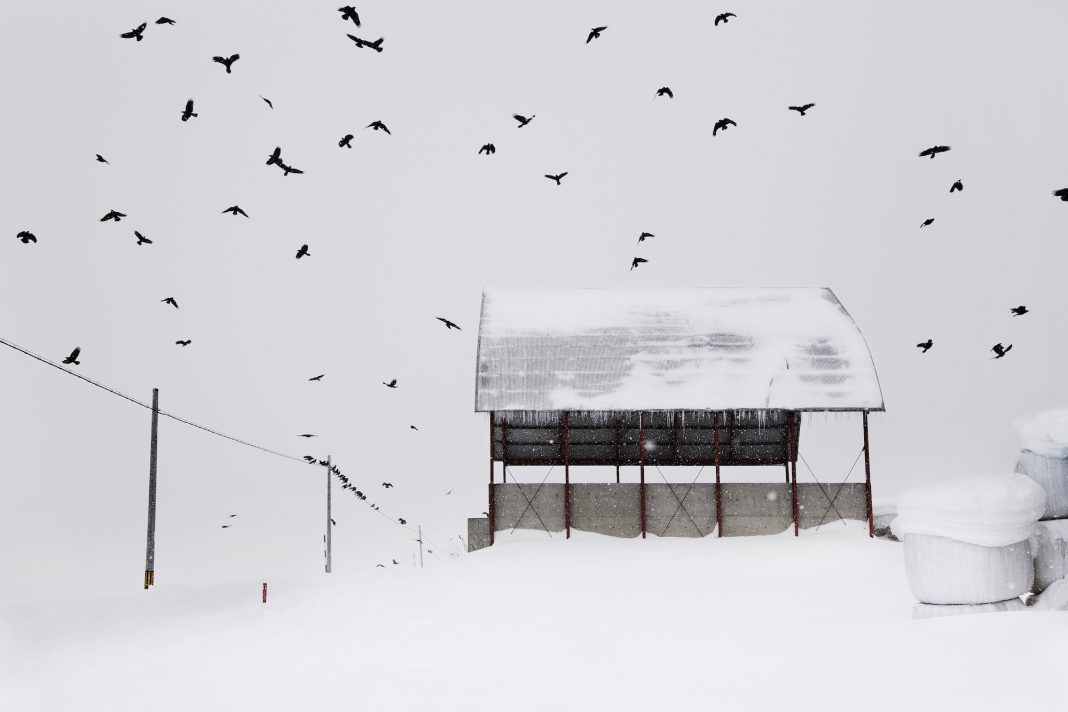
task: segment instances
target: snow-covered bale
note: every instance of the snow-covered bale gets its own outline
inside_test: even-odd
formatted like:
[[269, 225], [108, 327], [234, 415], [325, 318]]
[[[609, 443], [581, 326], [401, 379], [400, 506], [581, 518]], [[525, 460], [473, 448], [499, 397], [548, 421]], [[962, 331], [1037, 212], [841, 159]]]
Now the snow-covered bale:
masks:
[[914, 596], [921, 602], [936, 604], [981, 604], [1008, 600], [1030, 591], [1034, 576], [1030, 539], [1045, 508], [1045, 492], [1032, 480], [1020, 473], [1002, 475], [988, 475], [959, 478], [911, 491], [899, 499], [897, 516], [892, 523], [893, 533], [903, 541], [908, 581]]
[[1001, 612], [1026, 610], [1026, 606], [1021, 598], [1013, 598], [1008, 600], [992, 603], [969, 605], [935, 605], [923, 603], [918, 603], [914, 605], [912, 612], [912, 619], [923, 619], [972, 614]]
[[1068, 517], [1068, 458], [1055, 457], [1039, 454], [1029, 450], [1022, 450], [1017, 461], [1016, 472], [1030, 477], [1047, 492], [1047, 505], [1042, 519], [1054, 519]]
[[896, 503], [888, 502], [876, 502], [873, 506], [873, 514], [874, 536], [881, 538], [886, 538], [895, 541], [899, 541], [893, 533], [890, 526], [897, 515], [897, 507]]
[[1019, 418], [1013, 423], [1020, 439], [1022, 449], [1041, 455], [1054, 458], [1068, 458], [1068, 409], [1062, 409], [1033, 414]]
[[1059, 580], [1068, 578], [1068, 520], [1039, 521], [1034, 539], [1034, 564], [1035, 570], [1033, 592], [1040, 593]]
[[1053, 583], [1042, 593], [1037, 597], [1032, 607], [1033, 610], [1059, 611], [1068, 611], [1068, 579], [1062, 579]]

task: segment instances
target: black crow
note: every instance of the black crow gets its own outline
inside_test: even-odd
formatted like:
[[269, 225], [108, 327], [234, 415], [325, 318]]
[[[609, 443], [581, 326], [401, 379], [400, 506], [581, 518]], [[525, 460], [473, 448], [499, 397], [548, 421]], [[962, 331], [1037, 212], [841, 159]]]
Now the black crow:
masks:
[[152, 244], [152, 240], [142, 235], [139, 231], [135, 230], [134, 233], [137, 240], [137, 245], [146, 244]]
[[926, 342], [922, 342], [917, 344], [917, 348], [922, 348], [922, 353], [926, 353], [933, 345], [933, 340], [929, 338]]
[[98, 153], [99, 154], [95, 154], [97, 163], [98, 162], [105, 163], [105, 164], [109, 164], [109, 160], [108, 162], [102, 155]]
[[380, 130], [385, 131], [386, 133], [391, 135], [391, 133], [386, 125], [380, 120], [376, 120], [364, 128], [371, 128], [377, 131]]
[[388, 382], [389, 383], [383, 382], [383, 383], [386, 387], [395, 389], [396, 387], [397, 389], [397, 379], [395, 378]]
[[185, 347], [191, 344], [191, 340], [189, 339], [185, 339], [187, 340], [179, 340], [174, 343], [177, 343], [175, 344], [180, 346]]
[[1005, 356], [1012, 348], [1012, 344], [1005, 347], [1000, 343], [998, 343], [993, 346], [991, 350], [996, 354], [995, 359], [999, 359]]
[[949, 192], [952, 193], [958, 191], [963, 191], [963, 185], [962, 181], [958, 179], [952, 185]]
[[451, 329], [462, 330], [457, 324], [448, 319], [440, 317], [436, 317], [437, 320], [443, 322], [447, 329]]
[[126, 214], [116, 211], [112, 209], [99, 220], [102, 222], [112, 220], [116, 222], [120, 222], [122, 218], [127, 217]]
[[70, 365], [80, 365], [80, 361], [78, 359], [80, 355], [81, 351], [81, 347], [75, 347], [72, 351], [62, 362], [63, 364]]
[[735, 126], [737, 125], [734, 121], [729, 118], [723, 118], [715, 122], [713, 132], [713, 137], [717, 134], [719, 130], [726, 130], [730, 126]]
[[487, 155], [493, 155], [496, 151], [494, 144], [489, 143], [484, 145], [479, 149], [478, 153], [480, 154], [484, 153]]
[[352, 6], [344, 6], [337, 9], [342, 15], [342, 20], [351, 20], [358, 28], [360, 25], [360, 19], [356, 9]]
[[276, 147], [272, 153], [267, 157], [266, 165], [281, 164], [280, 151], [281, 151], [280, 147]]
[[642, 232], [638, 239], [638, 243], [643, 242], [646, 238], [650, 238], [655, 236], [654, 234], [646, 232]]
[[120, 38], [132, 38], [139, 42], [143, 40], [143, 33], [148, 24], [144, 22], [132, 30], [121, 34]]
[[315, 456], [306, 455], [302, 457], [306, 462], [314, 464], [316, 460]]
[[36, 243], [37, 239], [35, 235], [28, 231], [20, 231], [16, 236], [23, 244]]
[[919, 152], [919, 157], [924, 157], [929, 156], [932, 160], [938, 153], [948, 152], [952, 148], [949, 146], [936, 145]]
[[383, 39], [385, 38], [380, 38], [374, 42], [370, 42], [362, 39], [350, 34], [346, 35], [360, 48], [370, 48], [380, 53], [383, 51], [382, 47]]
[[402, 525], [406, 525], [407, 521], [403, 518], [398, 518], [398, 523]]
[[320, 375], [313, 377], [309, 378], [308, 381], [316, 382], [320, 381], [324, 378], [325, 374], [320, 374]]
[[234, 216], [237, 216], [239, 214], [247, 218], [249, 217], [247, 213], [238, 206], [234, 205], [221, 212], [224, 213], [230, 213]]
[[355, 136], [352, 134], [347, 134], [341, 138], [338, 144], [339, 147], [343, 147], [351, 149], [351, 141]]
[[279, 167], [284, 171], [284, 176], [287, 176], [291, 173], [298, 174], [302, 174], [305, 172], [303, 170], [293, 167], [284, 163], [278, 163]]
[[228, 57], [216, 56], [212, 58], [214, 62], [219, 63], [225, 66], [227, 75], [231, 73], [231, 68], [233, 63], [240, 58], [240, 55], [236, 53]]
[[393, 486], [391, 483], [387, 482], [383, 482], [382, 485], [385, 488], [392, 488]]
[[718, 26], [721, 22], [724, 23], [728, 23], [730, 18], [737, 17], [733, 12], [729, 12], [718, 14], [714, 22], [714, 26]]
[[545, 174], [545, 177], [549, 179], [554, 180], [558, 186], [561, 185], [561, 181], [563, 177], [564, 177], [569, 173], [564, 172], [556, 175]]
[[1053, 191], [1052, 196], [1060, 198], [1063, 202], [1068, 202], [1068, 188], [1064, 188]]
[[173, 297], [169, 297], [160, 301], [163, 303], [168, 304], [172, 306], [176, 309], [180, 308], [177, 302]]
[[807, 111], [816, 105], [813, 103], [809, 103], [801, 106], [789, 106], [787, 110], [793, 110], [799, 112], [800, 116], [805, 116]]
[[310, 252], [308, 250], [308, 244], [303, 244], [297, 252], [296, 255], [296, 259], [300, 259], [305, 256], [310, 256]]
[[303, 433], [305, 434], [301, 434], [297, 436], [299, 437], [306, 438], [312, 438], [317, 436], [314, 434]]
[[522, 128], [531, 122], [536, 115], [532, 115], [528, 118], [518, 114], [514, 114], [513, 117], [518, 123], [518, 128]]
[[260, 95], [260, 97], [273, 111], [273, 105], [272, 101], [267, 98]]
[[933, 223], [935, 219], [933, 218], [927, 218], [927, 219], [923, 221], [920, 227], [923, 228]]
[[181, 115], [181, 120], [184, 122], [193, 117], [197, 117], [199, 115], [193, 112], [194, 104], [193, 100], [191, 99], [186, 101], [185, 107]]
[[640, 264], [649, 262], [648, 260], [643, 258], [638, 257], [634, 257], [630, 269], [632, 270], [640, 265]]
[[164, 16], [162, 16], [156, 20], [154, 24], [161, 25], [174, 25], [176, 24], [174, 20]]
[[1021, 305], [1010, 309], [1014, 317], [1024, 315], [1030, 312], [1027, 307], [1023, 305]]
[[586, 40], [586, 44], [589, 44], [592, 40], [596, 38], [600, 38], [603, 31], [607, 29], [607, 26], [602, 26], [598, 27], [595, 27], [591, 29]]
[[411, 430], [415, 430], [417, 431], [419, 430], [416, 426], [412, 425], [409, 426]]
[[654, 98], [666, 95], [669, 98], [673, 98], [673, 93], [670, 88], [665, 86], [658, 89]]

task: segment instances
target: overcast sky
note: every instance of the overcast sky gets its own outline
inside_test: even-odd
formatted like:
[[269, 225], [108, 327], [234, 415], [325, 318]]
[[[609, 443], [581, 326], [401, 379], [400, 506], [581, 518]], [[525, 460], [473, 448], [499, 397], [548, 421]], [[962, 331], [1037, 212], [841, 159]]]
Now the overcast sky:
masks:
[[[828, 286], [863, 330], [880, 376], [888, 412], [871, 416], [873, 475], [877, 500], [932, 478], [1012, 469], [1016, 444], [1010, 421], [1021, 414], [1066, 404], [1068, 208], [1049, 193], [1068, 184], [1066, 3], [924, 2], [559, 2], [359, 2], [363, 28], [342, 21], [333, 2], [105, 2], [7, 0], [0, 8], [1, 155], [0, 336], [57, 360], [81, 345], [81, 373], [145, 399], [159, 386], [164, 409], [293, 455], [329, 453], [386, 510], [423, 524], [442, 552], [486, 506], [486, 416], [473, 413], [474, 365], [481, 289], [488, 287]], [[0, 353], [1, 597], [138, 585], [143, 567], [149, 413], [5, 348]], [[321, 571], [323, 473], [163, 420], [160, 439], [157, 581], [165, 584]], [[350, 568], [412, 555], [411, 536], [335, 489], [335, 566]], [[823, 480], [840, 479], [859, 449], [859, 419], [806, 420], [801, 450]], [[286, 176], [263, 163], [274, 146], [306, 174]], [[385, 40], [382, 54], [357, 48], [344, 33]], [[929, 161], [916, 153], [937, 143], [953, 150]], [[211, 57], [240, 53], [230, 76]], [[1008, 358], [990, 360], [995, 342], [1015, 344]], [[178, 115], [191, 97], [200, 116], [183, 124]], [[149, 21], [140, 44], [118, 34]], [[712, 123], [724, 116], [738, 124], [713, 138]], [[98, 221], [111, 208], [129, 214], [120, 224]], [[36, 246], [13, 239], [20, 229], [37, 234]], [[435, 316], [453, 318], [464, 331], [446, 331]], [[729, 10], [739, 17], [714, 28], [715, 14]], [[219, 214], [236, 202], [251, 219]], [[1033, 313], [1013, 320], [1008, 309], [1020, 303]], [[600, 39], [584, 43], [594, 25], [609, 26]], [[785, 107], [814, 101], [805, 118]], [[929, 337], [936, 345], [924, 356], [913, 345]], [[675, 99], [653, 98], [661, 85], [673, 88]], [[520, 130], [511, 114], [537, 115]], [[568, 171], [559, 188], [542, 175]], [[312, 255], [297, 262], [293, 253], [306, 242]], [[355, 134], [351, 151], [337, 146], [346, 133]], [[489, 141], [498, 149], [491, 158], [476, 154]], [[363, 128], [379, 119], [393, 135]], [[155, 243], [135, 246], [135, 228]], [[636, 254], [650, 262], [629, 272]], [[657, 235], [637, 248], [642, 230]]]

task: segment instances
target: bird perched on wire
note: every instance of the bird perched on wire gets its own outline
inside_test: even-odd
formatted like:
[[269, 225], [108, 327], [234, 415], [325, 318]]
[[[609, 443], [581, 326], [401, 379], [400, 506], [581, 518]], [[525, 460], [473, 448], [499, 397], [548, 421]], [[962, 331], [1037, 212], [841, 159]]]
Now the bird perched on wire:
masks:
[[118, 211], [114, 210], [110, 210], [101, 219], [100, 217], [100, 222], [111, 221], [120, 222], [122, 218], [127, 217], [127, 215]]
[[194, 105], [194, 101], [190, 98], [186, 103], [183, 111], [181, 114], [181, 121], [186, 122], [189, 118], [198, 117], [198, 114], [193, 111]]
[[723, 118], [715, 122], [713, 130], [713, 137], [717, 134], [719, 130], [726, 130], [730, 126], [738, 126], [732, 119], [728, 118]]
[[81, 351], [81, 347], [75, 347], [72, 351], [62, 362], [63, 364], [68, 365], [80, 365], [80, 361], [78, 359], [80, 355]]
[[358, 48], [370, 48], [380, 53], [383, 51], [382, 44], [385, 38], [380, 38], [374, 42], [367, 41], [350, 34], [346, 35], [356, 44]]
[[351, 20], [358, 28], [361, 24], [360, 19], [356, 9], [352, 6], [344, 6], [337, 9], [341, 14], [342, 21]]
[[219, 56], [213, 56], [213, 62], [219, 63], [225, 66], [227, 74], [232, 74], [231, 70], [232, 64], [240, 58], [240, 55], [236, 53], [227, 57]]
[[514, 114], [513, 117], [518, 123], [518, 128], [522, 128], [531, 122], [536, 115], [532, 115], [528, 118], [518, 114]]
[[928, 218], [922, 222], [919, 228], [923, 228], [932, 224], [936, 220], [933, 218]]
[[339, 140], [338, 146], [347, 148], [352, 149], [351, 142], [354, 137], [354, 134], [347, 134]]
[[647, 238], [650, 238], [655, 236], [654, 234], [646, 232], [642, 232], [638, 239], [639, 244]]
[[729, 18], [737, 17], [734, 13], [730, 12], [725, 12], [727, 13], [722, 13], [716, 16], [714, 23], [714, 26], [718, 26], [721, 22], [725, 24], [729, 22]]
[[186, 347], [191, 344], [191, 340], [189, 339], [185, 339], [187, 340], [179, 340], [174, 343], [182, 347]]
[[315, 382], [321, 381], [324, 378], [325, 374], [321, 374], [314, 377], [309, 378], [308, 381]]
[[932, 160], [937, 154], [951, 151], [951, 146], [937, 145], [924, 150], [919, 153], [919, 157], [925, 157], [929, 156]]
[[136, 245], [147, 244], [152, 244], [153, 242], [152, 240], [142, 235], [139, 231], [135, 230], [134, 234], [137, 240]]
[[407, 521], [403, 518], [399, 518], [398, 516], [398, 523], [402, 525], [406, 525]]
[[554, 180], [558, 186], [561, 185], [562, 178], [569, 174], [566, 172], [555, 175], [545, 174], [545, 177], [549, 179]]
[[302, 457], [307, 463], [313, 464], [316, 462], [316, 458], [314, 456], [306, 455]]
[[391, 133], [387, 126], [380, 120], [376, 120], [364, 128], [370, 128], [376, 131], [382, 130], [389, 135], [391, 135]]
[[143, 22], [135, 28], [127, 32], [120, 34], [120, 38], [134, 39], [138, 42], [142, 41], [143, 37], [143, 33], [148, 24]]
[[1030, 312], [1027, 307], [1023, 305], [1019, 305], [1021, 306], [1014, 307], [1010, 309], [1014, 317], [1024, 315]]
[[959, 179], [952, 184], [949, 192], [951, 193], [961, 191], [963, 191], [963, 182]]
[[155, 22], [155, 24], [160, 25], [175, 25], [176, 23], [174, 20], [164, 16], [160, 16]]
[[441, 317], [436, 317], [436, 319], [442, 322], [448, 330], [452, 329], [463, 330], [455, 323], [448, 319]]
[[1002, 343], [997, 343], [990, 349], [997, 355], [993, 358], [998, 359], [1003, 357], [1011, 350], [1013, 345], [1011, 344], [1006, 347], [1001, 344]]
[[395, 389], [396, 387], [397, 389], [397, 379], [395, 378], [388, 382], [389, 383], [383, 382], [383, 383], [386, 387]]
[[490, 143], [482, 145], [478, 152], [480, 154], [484, 153], [488, 156], [494, 154], [496, 151], [494, 144]]
[[37, 239], [35, 235], [28, 231], [19, 231], [16, 237], [24, 244], [37, 243]]
[[634, 257], [631, 265], [630, 270], [632, 270], [640, 265], [640, 264], [649, 262], [648, 260], [640, 257]]
[[310, 252], [309, 252], [307, 244], [303, 244], [297, 252], [296, 255], [296, 259], [300, 259], [305, 256], [310, 256]]
[[593, 39], [601, 37], [601, 33], [607, 29], [607, 26], [601, 26], [599, 27], [595, 27], [591, 29], [586, 40], [586, 44], [589, 44]]
[[96, 161], [99, 162], [106, 164], [109, 164], [109, 160], [108, 162], [101, 154], [97, 153], [96, 155], [95, 153]]
[[1061, 201], [1068, 202], [1068, 188], [1064, 188], [1053, 191], [1052, 196], [1060, 198]]
[[789, 106], [788, 109], [789, 110], [797, 111], [801, 116], [805, 116], [807, 111], [816, 105], [813, 103], [809, 103], [801, 106]]
[[673, 92], [670, 87], [665, 86], [658, 89], [654, 98], [665, 96], [669, 98], [674, 98]]
[[242, 209], [238, 205], [234, 205], [222, 211], [223, 214], [227, 213], [231, 213], [233, 216], [237, 216], [239, 214], [247, 218], [249, 218], [248, 214]]
[[929, 338], [927, 341], [916, 344], [916, 347], [922, 349], [922, 353], [926, 353], [933, 345], [933, 340]]
[[180, 308], [177, 302], [173, 297], [168, 297], [160, 301], [163, 303], [168, 304], [172, 306], [176, 309]]

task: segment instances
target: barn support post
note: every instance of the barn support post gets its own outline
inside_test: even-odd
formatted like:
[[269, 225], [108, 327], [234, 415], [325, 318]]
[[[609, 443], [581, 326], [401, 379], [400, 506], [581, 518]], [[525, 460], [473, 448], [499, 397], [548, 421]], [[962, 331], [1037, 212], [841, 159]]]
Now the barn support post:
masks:
[[495, 415], [493, 411], [489, 412], [489, 432], [490, 436], [489, 445], [490, 445], [488, 499], [489, 541], [490, 546], [494, 545], [495, 525], [495, 508], [494, 485], [494, 421]]
[[868, 410], [862, 411], [863, 437], [863, 443], [865, 467], [866, 485], [866, 500], [869, 531], [869, 537], [874, 537], [873, 498], [872, 500], [871, 477], [869, 451], [868, 418]]
[[616, 484], [620, 483], [620, 450], [621, 428], [621, 418], [617, 416], [615, 419], [615, 456]]
[[507, 483], [507, 464], [508, 460], [507, 455], [507, 423], [502, 416], [502, 423], [501, 427], [502, 437], [502, 483]]
[[565, 520], [566, 538], [570, 538], [571, 528], [571, 493], [569, 473], [569, 413], [565, 410], [562, 414], [562, 425], [563, 429], [562, 446], [564, 463], [565, 485], [564, 491], [565, 503]]
[[158, 388], [153, 388], [152, 397], [152, 408], [150, 442], [149, 485], [146, 548], [146, 561], [144, 577], [144, 590], [154, 585], [154, 560], [155, 538], [156, 503], [157, 457], [159, 402], [158, 396], [159, 392]]
[[646, 539], [647, 527], [646, 500], [645, 467], [645, 452], [644, 423], [643, 414], [639, 411], [639, 460], [640, 482], [640, 504], [641, 534], [643, 539]]
[[715, 485], [715, 501], [716, 511], [717, 533], [717, 537], [723, 537], [722, 506], [720, 468], [720, 453], [718, 423], [718, 414], [712, 413], [712, 419], [714, 438]]
[[[799, 536], [799, 509], [797, 497], [796, 468], [796, 462], [794, 458], [793, 448], [794, 442], [794, 415], [793, 411], [789, 411], [787, 415], [786, 452], [786, 466], [787, 482], [791, 484], [791, 495], [794, 530], [795, 536]], [[793, 475], [792, 480], [790, 475], [791, 463], [793, 464]]]

